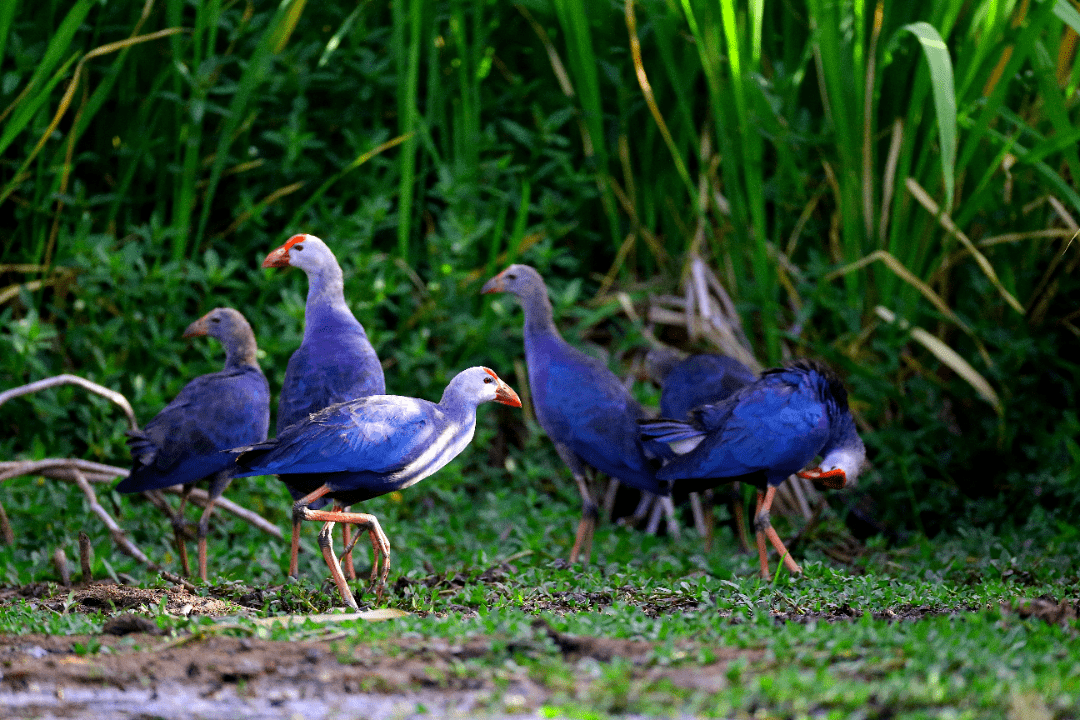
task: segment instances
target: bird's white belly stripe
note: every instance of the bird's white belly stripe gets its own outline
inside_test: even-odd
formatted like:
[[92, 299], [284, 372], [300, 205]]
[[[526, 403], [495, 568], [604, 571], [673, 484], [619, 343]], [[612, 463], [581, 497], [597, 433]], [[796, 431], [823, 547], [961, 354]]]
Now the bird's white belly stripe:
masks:
[[683, 455], [693, 450], [701, 443], [705, 436], [701, 434], [700, 436], [674, 441], [669, 443], [669, 447], [678, 455]]
[[400, 489], [406, 488], [427, 477], [440, 469], [462, 451], [469, 443], [473, 437], [475, 426], [475, 422], [463, 429], [451, 427], [447, 428], [443, 433], [436, 437], [422, 453], [398, 472], [397, 477], [407, 479]]

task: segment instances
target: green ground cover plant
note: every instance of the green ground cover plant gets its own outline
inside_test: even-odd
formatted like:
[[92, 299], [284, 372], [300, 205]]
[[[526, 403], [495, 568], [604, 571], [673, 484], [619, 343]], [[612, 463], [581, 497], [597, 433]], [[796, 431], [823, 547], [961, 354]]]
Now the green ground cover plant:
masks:
[[[144, 4], [18, 0], [0, 8], [0, 389], [69, 371], [124, 393], [144, 423], [193, 376], [220, 368], [222, 354], [215, 342], [180, 340], [185, 325], [219, 304], [243, 310], [255, 329], [264, 370], [275, 395], [301, 336], [306, 285], [302, 274], [260, 270], [260, 259], [294, 232], [311, 232], [330, 243], [345, 270], [346, 296], [383, 360], [389, 391], [434, 399], [461, 367], [485, 363], [522, 391], [521, 314], [511, 300], [478, 296], [481, 283], [511, 261], [530, 262], [546, 275], [563, 335], [628, 376], [652, 335], [686, 349], [709, 349], [682, 331], [648, 323], [650, 295], [680, 292], [692, 258], [703, 257], [731, 296], [756, 357], [766, 366], [804, 355], [823, 358], [844, 374], [872, 465], [855, 493], [833, 493], [825, 521], [800, 544], [808, 577], [761, 583], [726, 529], [707, 554], [691, 532], [679, 542], [605, 526], [588, 569], [563, 567], [578, 503], [566, 471], [528, 413], [483, 407], [475, 441], [459, 460], [417, 487], [364, 505], [382, 519], [396, 551], [387, 604], [420, 615], [363, 630], [370, 635], [484, 633], [537, 640], [547, 649], [521, 661], [554, 685], [571, 670], [530, 622], [538, 612], [559, 632], [671, 641], [655, 662], [670, 662], [679, 637], [770, 648], [729, 681], [727, 700], [678, 696], [690, 711], [869, 714], [891, 706], [913, 715], [1003, 715], [1034, 694], [1052, 716], [1069, 717], [1079, 698], [1074, 630], [1018, 618], [999, 607], [1023, 597], [1077, 598], [1076, 542], [1080, 535], [1080, 309], [1077, 9], [1065, 0], [1034, 2], [611, 2], [416, 0], [388, 4], [153, 0]], [[0, 499], [16, 531], [15, 544], [0, 546], [1, 582], [10, 587], [54, 581], [53, 550], [77, 557], [77, 531], [91, 535], [94, 575], [138, 583], [161, 582], [118, 552], [71, 485], [29, 476], [2, 483]], [[0, 406], [0, 460], [72, 457], [125, 465], [124, 419], [110, 403], [69, 386]], [[262, 615], [323, 611], [332, 604], [309, 527], [299, 584], [281, 586], [284, 545], [226, 517], [212, 524], [210, 565], [221, 586], [270, 587]], [[150, 557], [175, 564], [165, 519], [145, 502], [100, 489], [103, 502]], [[648, 712], [669, 690], [637, 686], [630, 667], [594, 666], [596, 713]], [[853, 622], [778, 625], [772, 614], [844, 607], [856, 611], [929, 606], [947, 613], [901, 624], [872, 615]], [[870, 502], [874, 525], [868, 552], [851, 566], [824, 552], [854, 506]], [[78, 633], [102, 621], [16, 607], [0, 609], [0, 630]], [[227, 495], [286, 527], [288, 495], [275, 479], [236, 482]], [[655, 408], [656, 388], [638, 381], [633, 392]], [[571, 684], [560, 708], [587, 702]], [[509, 557], [514, 577], [494, 579]]]

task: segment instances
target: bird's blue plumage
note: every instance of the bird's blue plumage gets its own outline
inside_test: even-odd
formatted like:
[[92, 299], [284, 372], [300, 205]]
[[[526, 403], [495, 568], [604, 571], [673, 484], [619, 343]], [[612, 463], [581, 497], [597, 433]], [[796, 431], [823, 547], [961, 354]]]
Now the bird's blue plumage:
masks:
[[695, 435], [701, 439], [697, 447], [671, 461], [657, 473], [658, 477], [689, 489], [702, 488], [737, 479], [745, 479], [763, 488], [764, 484], [779, 485], [789, 475], [802, 469], [819, 454], [827, 454], [834, 445], [847, 442], [862, 449], [848, 410], [846, 393], [838, 378], [822, 365], [808, 361], [800, 361], [787, 367], [764, 372], [760, 379], [721, 402], [696, 408], [689, 423], [667, 420], [642, 423], [642, 430], [646, 437], [667, 442]]
[[312, 413], [333, 404], [371, 395], [385, 394], [384, 376], [377, 356], [363, 328], [351, 313], [336, 313], [325, 307], [309, 308], [306, 313], [305, 334], [303, 342], [290, 358], [278, 404], [277, 427], [278, 433]]
[[668, 369], [661, 381], [660, 411], [663, 417], [681, 420], [686, 420], [692, 410], [702, 405], [720, 402], [742, 388], [756, 381], [757, 377], [755, 373], [739, 361], [724, 355], [703, 353], [695, 354], [677, 362]]
[[407, 487], [435, 472], [461, 452], [473, 438], [477, 404], [497, 397], [482, 397], [479, 390], [489, 384], [483, 368], [471, 368], [454, 378], [439, 404], [415, 398], [386, 395], [370, 396], [332, 405], [285, 429], [274, 439], [246, 448], [239, 448], [233, 453], [241, 469], [237, 477], [276, 473], [291, 487], [309, 492], [327, 483], [331, 489], [330, 497], [347, 505]]
[[244, 320], [236, 335], [219, 337], [227, 351], [226, 367], [221, 371], [197, 377], [186, 385], [175, 398], [140, 430], [129, 433], [129, 442], [133, 463], [132, 473], [115, 487], [118, 491], [126, 493], [158, 489], [195, 482], [235, 468], [229, 448], [266, 440], [269, 423], [269, 386], [255, 360], [255, 342], [249, 326]]
[[646, 456], [638, 433], [637, 420], [646, 417], [645, 412], [624, 386], [602, 362], [572, 347], [554, 332], [525, 332], [525, 346], [530, 388], [537, 419], [552, 440], [565, 446], [590, 466], [632, 487], [660, 494], [666, 492], [657, 481], [653, 465]]

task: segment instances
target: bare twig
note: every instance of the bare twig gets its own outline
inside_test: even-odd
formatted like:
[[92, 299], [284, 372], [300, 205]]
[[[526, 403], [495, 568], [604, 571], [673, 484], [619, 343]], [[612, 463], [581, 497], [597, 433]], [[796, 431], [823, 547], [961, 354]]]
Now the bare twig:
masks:
[[6, 512], [3, 507], [2, 503], [0, 503], [0, 536], [5, 544], [10, 545], [14, 544], [14, 535], [7, 516]]
[[74, 481], [84, 493], [90, 505], [90, 509], [99, 517], [109, 530], [114, 541], [121, 551], [154, 570], [160, 570], [159, 566], [151, 561], [143, 552], [129, 540], [124, 532], [107, 511], [101, 506], [91, 485], [77, 468], [73, 468]]
[[189, 581], [163, 569], [158, 568], [160, 577], [174, 584], [179, 585], [193, 593], [196, 589], [195, 585]]
[[53, 554], [53, 562], [56, 568], [62, 586], [67, 587], [71, 586], [71, 576], [66, 555], [62, 547], [57, 547]]
[[126, 398], [122, 394], [81, 377], [69, 374], [63, 374], [58, 376], [47, 378], [25, 385], [0, 392], [0, 406], [11, 399], [52, 387], [71, 384], [80, 386], [88, 391], [99, 395], [118, 405], [126, 415], [132, 430], [137, 430], [138, 426], [132, 407]]
[[92, 564], [93, 552], [89, 537], [85, 531], [80, 531], [78, 536], [79, 544], [81, 573], [82, 573], [81, 581], [85, 584], [92, 581]]
[[[75, 473], [79, 473], [86, 482], [100, 484], [113, 482], [117, 479], [126, 477], [130, 474], [127, 469], [75, 458], [52, 458], [35, 461], [0, 461], [0, 482], [16, 477], [33, 474], [76, 483]], [[224, 497], [219, 497], [215, 504], [220, 509], [279, 539], [284, 538], [281, 530], [261, 516]], [[202, 489], [195, 488], [190, 495], [191, 501], [201, 507], [205, 507], [208, 501], [208, 492]], [[180, 494], [180, 487], [174, 487], [162, 491], [174, 494]], [[5, 517], [0, 506], [0, 533], [2, 530]], [[151, 500], [151, 502], [167, 512], [167, 508]], [[143, 495], [150, 497], [149, 493]]]

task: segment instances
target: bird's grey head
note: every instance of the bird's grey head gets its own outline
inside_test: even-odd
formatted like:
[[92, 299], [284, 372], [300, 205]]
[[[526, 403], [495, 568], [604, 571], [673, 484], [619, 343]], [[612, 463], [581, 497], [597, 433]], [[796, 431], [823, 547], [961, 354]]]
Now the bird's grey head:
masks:
[[225, 307], [220, 307], [212, 310], [188, 326], [183, 334], [183, 337], [210, 336], [224, 342], [229, 339], [253, 334], [250, 325], [244, 316], [237, 310]]
[[457, 374], [447, 386], [443, 396], [443, 402], [457, 402], [477, 406], [484, 403], [494, 401], [514, 407], [521, 407], [520, 399], [514, 390], [497, 376], [495, 372], [485, 367], [476, 366], [466, 369]]
[[502, 292], [510, 293], [522, 298], [531, 292], [542, 290], [546, 293], [544, 282], [540, 274], [531, 266], [519, 264], [509, 266], [499, 274], [487, 281], [481, 290], [482, 294]]

